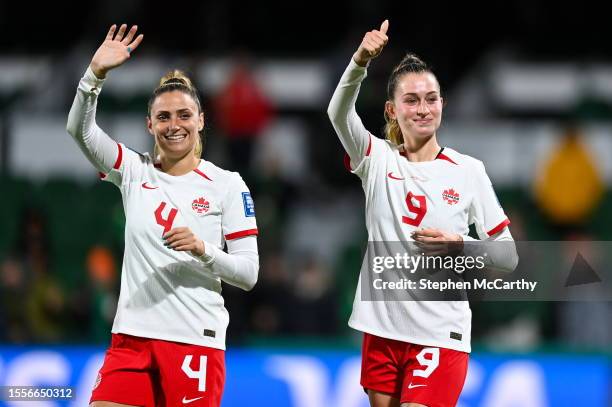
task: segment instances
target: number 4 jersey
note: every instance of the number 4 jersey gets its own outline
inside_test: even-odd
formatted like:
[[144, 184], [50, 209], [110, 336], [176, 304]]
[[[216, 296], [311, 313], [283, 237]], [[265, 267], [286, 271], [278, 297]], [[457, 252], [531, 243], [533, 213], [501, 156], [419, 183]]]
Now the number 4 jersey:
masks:
[[223, 249], [226, 241], [257, 234], [254, 206], [249, 190], [239, 174], [222, 169], [203, 159], [196, 169], [182, 176], [171, 176], [161, 171], [148, 154], [139, 154], [118, 143], [118, 158], [110, 172], [102, 177], [120, 188], [127, 221], [125, 231], [125, 248], [121, 281], [121, 292], [112, 332], [199, 345], [221, 349], [225, 349], [225, 334], [229, 319], [221, 293], [221, 279], [208, 271], [205, 263], [188, 252], [179, 252], [165, 246], [161, 235], [175, 227], [189, 227], [194, 234], [208, 245]]

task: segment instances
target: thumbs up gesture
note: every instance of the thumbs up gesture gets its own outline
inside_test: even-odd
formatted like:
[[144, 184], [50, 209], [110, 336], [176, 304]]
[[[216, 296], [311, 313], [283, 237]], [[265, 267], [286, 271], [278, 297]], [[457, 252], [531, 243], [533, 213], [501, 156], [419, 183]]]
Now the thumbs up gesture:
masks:
[[354, 61], [361, 66], [366, 66], [368, 61], [378, 56], [388, 41], [387, 31], [389, 26], [389, 21], [385, 19], [382, 23], [379, 30], [373, 30], [366, 33], [359, 47], [353, 56]]

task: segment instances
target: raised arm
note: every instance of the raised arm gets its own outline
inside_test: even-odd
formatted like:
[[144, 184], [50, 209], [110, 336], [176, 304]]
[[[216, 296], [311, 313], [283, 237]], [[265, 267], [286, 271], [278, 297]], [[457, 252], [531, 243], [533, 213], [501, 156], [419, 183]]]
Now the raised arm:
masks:
[[112, 69], [123, 64], [130, 56], [131, 52], [137, 48], [143, 38], [142, 34], [134, 38], [138, 27], [133, 25], [126, 35], [127, 25], [123, 24], [115, 35], [116, 25], [112, 25], [104, 41], [94, 55], [91, 62], [79, 84], [75, 98], [68, 116], [67, 131], [72, 136], [91, 163], [100, 171], [106, 173], [112, 168], [117, 159], [118, 150], [117, 143], [113, 140], [96, 124], [95, 117], [98, 96], [107, 73]]
[[373, 30], [365, 34], [362, 41], [341, 78], [329, 104], [327, 112], [334, 128], [337, 133], [344, 148], [354, 163], [359, 162], [368, 148], [370, 141], [370, 136], [356, 112], [355, 105], [361, 83], [367, 75], [366, 67], [370, 60], [378, 56], [388, 41], [387, 32], [389, 23], [386, 19], [381, 25], [380, 30]]

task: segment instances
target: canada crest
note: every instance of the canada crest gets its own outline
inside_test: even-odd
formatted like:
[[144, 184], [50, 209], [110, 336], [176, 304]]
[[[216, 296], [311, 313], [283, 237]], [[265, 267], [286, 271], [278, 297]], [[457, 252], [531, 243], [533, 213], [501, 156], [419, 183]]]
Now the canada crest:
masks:
[[208, 212], [210, 208], [210, 203], [205, 198], [201, 197], [196, 199], [192, 202], [192, 209], [198, 214], [202, 214]]
[[453, 205], [459, 202], [459, 200], [460, 196], [458, 192], [455, 192], [453, 188], [451, 188], [443, 191], [442, 198], [443, 196], [444, 201], [448, 203], [449, 205]]

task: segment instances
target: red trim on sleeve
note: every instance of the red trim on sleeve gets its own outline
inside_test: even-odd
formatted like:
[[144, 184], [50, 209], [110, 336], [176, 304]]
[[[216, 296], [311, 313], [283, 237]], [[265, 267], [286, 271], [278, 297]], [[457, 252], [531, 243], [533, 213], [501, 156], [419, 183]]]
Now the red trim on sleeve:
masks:
[[346, 152], [344, 155], [343, 161], [344, 167], [345, 167], [347, 171], [351, 172], [352, 171], [350, 163], [351, 163], [349, 155]]
[[250, 230], [245, 230], [232, 233], [225, 235], [225, 240], [231, 240], [252, 235], [258, 235], [258, 229], [248, 229]]
[[498, 225], [486, 233], [490, 236], [492, 236], [498, 233], [511, 223], [509, 219], [506, 219], [503, 221]]
[[[344, 167], [348, 170], [346, 171], [352, 172], [350, 156], [345, 152], [343, 160]], [[369, 156], [371, 152], [372, 142], [372, 135], [370, 134], [369, 144], [366, 151], [365, 156], [365, 158]]]
[[99, 174], [100, 179], [105, 179], [107, 175], [101, 172], [97, 173]]
[[116, 161], [114, 165], [113, 164], [113, 169], [119, 169], [120, 166], [122, 161], [122, 156], [123, 154], [121, 145], [118, 143], [117, 142], [118, 149], [118, 153]]
[[456, 165], [459, 165], [455, 162], [449, 157], [442, 153], [439, 153], [436, 158], [436, 159], [440, 159], [448, 161]]
[[211, 179], [204, 173], [198, 169], [197, 168], [192, 171], [196, 172], [199, 175], [210, 181], [212, 181], [212, 179]]

